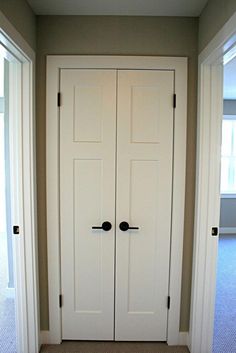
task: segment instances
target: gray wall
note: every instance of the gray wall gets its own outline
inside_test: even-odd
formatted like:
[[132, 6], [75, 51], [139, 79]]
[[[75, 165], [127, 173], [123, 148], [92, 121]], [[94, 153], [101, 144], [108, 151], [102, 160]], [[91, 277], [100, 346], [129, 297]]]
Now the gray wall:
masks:
[[228, 115], [236, 115], [236, 100], [224, 100], [223, 105], [223, 114]]
[[234, 197], [233, 199], [229, 198], [221, 198], [221, 202], [220, 219], [220, 227], [227, 227], [225, 228], [232, 227], [236, 228], [236, 200]]
[[236, 0], [209, 0], [199, 19], [199, 52], [201, 52], [204, 48], [213, 38], [216, 34], [233, 14], [236, 10]]
[[[221, 198], [220, 220], [220, 227], [236, 227], [236, 198], [232, 199], [233, 198]], [[224, 105], [223, 110], [224, 114], [232, 115], [236, 114], [236, 100], [224, 100]]]
[[45, 330], [48, 328], [48, 297], [47, 274], [47, 259], [46, 252], [47, 248], [46, 227], [45, 153], [45, 108], [46, 54], [75, 54], [130, 55], [185, 56], [189, 57], [188, 76], [188, 104], [187, 161], [186, 199], [185, 218], [184, 252], [181, 317], [181, 331], [187, 331], [189, 324], [189, 314], [191, 283], [193, 225], [194, 201], [196, 121], [197, 71], [198, 18], [144, 17], [78, 16], [37, 16], [37, 47], [38, 51], [37, 62], [37, 151], [38, 189], [38, 219], [39, 241], [40, 277], [41, 323], [41, 328]]
[[36, 47], [36, 17], [30, 7], [26, 0], [0, 0], [0, 9], [2, 12], [8, 19], [11, 23], [24, 38], [28, 43], [35, 51]]

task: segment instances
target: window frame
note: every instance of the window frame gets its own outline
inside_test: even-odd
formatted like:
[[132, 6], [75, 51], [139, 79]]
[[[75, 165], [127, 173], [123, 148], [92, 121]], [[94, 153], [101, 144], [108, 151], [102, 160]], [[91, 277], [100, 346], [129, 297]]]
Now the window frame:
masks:
[[[236, 190], [235, 193], [230, 192], [230, 193], [221, 192], [221, 181], [220, 183], [220, 196], [222, 199], [235, 198], [236, 198]], [[234, 114], [223, 114], [222, 125], [222, 129], [223, 127], [223, 120], [235, 120], [236, 123], [236, 113]], [[222, 151], [221, 153], [221, 162], [222, 160]], [[221, 142], [221, 148], [222, 146], [222, 140]]]

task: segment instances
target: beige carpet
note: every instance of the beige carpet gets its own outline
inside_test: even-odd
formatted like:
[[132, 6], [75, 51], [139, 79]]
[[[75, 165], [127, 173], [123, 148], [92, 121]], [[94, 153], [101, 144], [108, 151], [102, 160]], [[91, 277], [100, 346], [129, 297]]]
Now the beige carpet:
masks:
[[65, 341], [60, 345], [43, 345], [39, 353], [189, 353], [188, 347], [183, 346], [169, 346], [164, 343], [154, 343], [122, 342], [89, 342], [69, 341]]

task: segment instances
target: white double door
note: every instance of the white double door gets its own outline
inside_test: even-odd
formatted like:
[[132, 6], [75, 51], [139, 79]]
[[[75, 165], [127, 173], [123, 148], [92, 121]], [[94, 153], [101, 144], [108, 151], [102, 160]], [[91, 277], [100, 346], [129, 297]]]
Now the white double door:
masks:
[[[166, 341], [168, 311], [167, 304], [168, 296], [172, 184], [173, 126], [174, 113], [173, 109], [174, 75], [172, 71], [62, 69], [60, 79], [60, 87], [62, 98], [62, 104], [60, 110], [60, 201], [61, 223], [61, 270], [62, 310], [62, 339], [105, 340]], [[131, 226], [139, 229], [121, 230], [120, 222], [126, 222]], [[105, 221], [111, 224], [110, 230], [92, 228], [101, 226]]]

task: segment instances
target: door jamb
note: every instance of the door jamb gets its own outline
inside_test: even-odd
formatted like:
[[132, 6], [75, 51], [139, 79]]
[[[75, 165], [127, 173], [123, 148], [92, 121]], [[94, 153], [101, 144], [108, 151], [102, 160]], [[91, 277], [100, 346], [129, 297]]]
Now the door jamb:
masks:
[[19, 346], [20, 352], [31, 353], [37, 353], [39, 350], [39, 314], [38, 289], [37, 225], [36, 200], [36, 172], [35, 125], [34, 102], [35, 64], [35, 53], [24, 39], [8, 20], [0, 10], [0, 43], [3, 54], [13, 63], [9, 70], [15, 70], [14, 61], [19, 63], [21, 67], [20, 97], [19, 95], [21, 112], [16, 116], [19, 117], [19, 131], [14, 131], [13, 134], [17, 134], [17, 138], [21, 147], [19, 153], [20, 158], [18, 172], [21, 184], [20, 186], [22, 195], [21, 203], [22, 207], [21, 215], [19, 215], [20, 227], [20, 236], [14, 239], [16, 253], [21, 256], [16, 256], [16, 275], [20, 284], [16, 300], [18, 320], [20, 324], [18, 328], [19, 338]]
[[223, 59], [226, 54], [230, 56], [233, 48], [236, 44], [236, 12], [217, 34], [199, 56], [199, 93], [198, 116], [197, 163], [196, 195], [195, 208], [194, 248], [193, 259], [192, 290], [189, 343], [191, 353], [211, 353], [213, 337], [215, 300], [216, 278], [218, 243], [218, 237], [212, 237], [211, 232], [211, 227], [219, 227], [220, 201], [220, 183], [221, 133], [223, 110]]
[[59, 197], [59, 109], [57, 105], [57, 95], [59, 91], [59, 73], [62, 68], [112, 69], [173, 70], [175, 75], [175, 92], [177, 95], [177, 104], [174, 115], [175, 119], [179, 123], [174, 125], [174, 160], [173, 183], [172, 217], [171, 238], [170, 273], [169, 295], [171, 296], [171, 303], [168, 315], [167, 343], [171, 345], [179, 344], [180, 301], [181, 303], [181, 281], [177, 280], [181, 278], [182, 274], [182, 264], [184, 221], [185, 187], [186, 155], [187, 100], [187, 58], [167, 57], [92, 56], [85, 56], [47, 56], [47, 87], [46, 124], [47, 134], [46, 138], [47, 144], [47, 227], [48, 261], [49, 309], [49, 335], [48, 343], [52, 343], [57, 344], [61, 343], [61, 311], [59, 307], [59, 295], [61, 294], [60, 271], [60, 220]]

